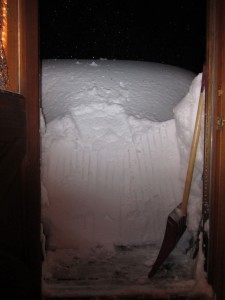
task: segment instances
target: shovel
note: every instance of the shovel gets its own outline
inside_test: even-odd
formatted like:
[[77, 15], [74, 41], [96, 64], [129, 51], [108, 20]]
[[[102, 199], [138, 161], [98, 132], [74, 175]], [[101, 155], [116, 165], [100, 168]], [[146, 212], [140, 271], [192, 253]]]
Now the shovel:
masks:
[[186, 229], [187, 208], [190, 191], [193, 173], [196, 155], [200, 133], [201, 122], [201, 118], [203, 110], [203, 99], [205, 83], [205, 73], [203, 69], [201, 88], [197, 113], [190, 154], [185, 184], [182, 201], [169, 215], [167, 221], [166, 229], [163, 241], [158, 256], [149, 273], [148, 276], [150, 278], [154, 276], [158, 269], [174, 248], [185, 231]]

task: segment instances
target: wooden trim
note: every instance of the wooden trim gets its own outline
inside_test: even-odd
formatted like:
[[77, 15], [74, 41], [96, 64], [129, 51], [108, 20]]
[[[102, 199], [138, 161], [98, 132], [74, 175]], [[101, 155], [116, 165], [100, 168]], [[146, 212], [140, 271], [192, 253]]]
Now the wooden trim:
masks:
[[18, 93], [19, 91], [19, 32], [18, 28], [19, 24], [18, 15], [18, 0], [7, 0], [8, 11], [7, 22], [7, 26], [8, 30], [7, 35], [7, 45], [6, 54], [8, 70], [8, 75], [9, 81], [6, 87], [7, 90]]
[[221, 116], [221, 117], [225, 118], [225, 46], [224, 42], [225, 34], [225, 4], [223, 0], [209, 0], [209, 18], [208, 41], [207, 52], [208, 62], [208, 95], [209, 99], [208, 104], [208, 120], [211, 124], [211, 178], [210, 201], [211, 205], [210, 216], [210, 235], [209, 268], [208, 272], [210, 282], [212, 285], [216, 294], [217, 300], [221, 300], [225, 299], [225, 288], [224, 284], [225, 280], [225, 203], [224, 199], [225, 191], [225, 127], [218, 129], [217, 126], [217, 118]]
[[207, 60], [206, 62], [207, 68], [206, 91], [206, 103], [205, 114], [206, 112], [205, 121], [205, 150], [204, 173], [204, 192], [203, 199], [208, 196], [208, 201], [210, 204], [210, 222], [209, 245], [208, 268], [208, 275], [210, 283], [213, 284], [213, 276], [212, 276], [214, 268], [213, 259], [214, 255], [212, 246], [214, 242], [215, 235], [213, 234], [212, 229], [214, 226], [213, 221], [214, 223], [213, 212], [214, 207], [212, 204], [212, 195], [211, 191], [212, 187], [212, 146], [214, 114], [213, 112], [214, 92], [214, 85], [215, 75], [214, 77], [215, 69], [215, 31], [216, 23], [215, 12], [216, 14], [215, 2], [212, 0], [208, 0], [207, 29], [207, 43], [206, 56]]
[[34, 292], [32, 300], [41, 299], [41, 263], [40, 230], [40, 150], [39, 121], [39, 55], [38, 51], [39, 47], [38, 22], [38, 0], [19, 0], [20, 46], [20, 92], [26, 100], [26, 132], [27, 136], [26, 155], [24, 162], [23, 173], [24, 171], [24, 190], [25, 194], [24, 215], [25, 222], [23, 225], [25, 237], [25, 247], [26, 251], [25, 256], [27, 264], [32, 271], [33, 275]]

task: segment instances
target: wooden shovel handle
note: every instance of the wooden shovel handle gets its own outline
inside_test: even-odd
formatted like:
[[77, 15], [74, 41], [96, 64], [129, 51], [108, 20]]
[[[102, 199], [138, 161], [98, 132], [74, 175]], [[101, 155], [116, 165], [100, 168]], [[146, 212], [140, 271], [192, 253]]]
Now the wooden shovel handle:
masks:
[[182, 214], [185, 215], [187, 214], [187, 208], [190, 191], [193, 174], [196, 156], [198, 145], [200, 133], [203, 108], [204, 104], [203, 100], [204, 92], [204, 84], [202, 79], [202, 85], [201, 90], [198, 107], [193, 137], [190, 154], [188, 166], [187, 171], [185, 184], [182, 202], [181, 203], [179, 207], [180, 209]]

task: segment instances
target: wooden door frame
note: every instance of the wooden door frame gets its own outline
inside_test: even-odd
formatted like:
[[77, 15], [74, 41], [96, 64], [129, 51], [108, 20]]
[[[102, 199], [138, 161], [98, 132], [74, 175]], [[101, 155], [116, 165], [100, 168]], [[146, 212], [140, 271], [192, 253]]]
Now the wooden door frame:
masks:
[[225, 119], [225, 4], [223, 0], [208, 0], [208, 16], [207, 20], [208, 30], [206, 55], [207, 61], [207, 76], [206, 105], [205, 148], [205, 177], [204, 192], [210, 203], [210, 225], [209, 248], [209, 257], [208, 273], [209, 281], [212, 285], [216, 295], [216, 300], [221, 300], [225, 299], [225, 288], [224, 284], [225, 280], [225, 125], [218, 126], [218, 118]]
[[26, 262], [32, 273], [34, 285], [34, 294], [33, 299], [41, 299], [41, 271], [40, 236], [40, 219], [41, 215], [40, 202], [40, 145], [39, 122], [39, 112], [40, 108], [39, 99], [39, 29], [38, 0], [19, 0], [19, 4], [20, 58], [19, 78], [20, 94], [25, 98], [26, 120], [26, 155], [23, 167], [24, 192], [25, 198], [24, 213], [26, 220], [23, 226], [24, 230], [25, 242], [24, 246]]
[[3, 292], [7, 292], [6, 298], [10, 292], [14, 294], [23, 292], [24, 296], [29, 294], [29, 299], [36, 300], [41, 300], [41, 256], [40, 233], [40, 147], [39, 124], [39, 35], [38, 25], [39, 21], [38, 8], [38, 0], [10, 0], [7, 2], [8, 12], [6, 32], [7, 39], [5, 45], [6, 58], [11, 61], [7, 64], [8, 81], [3, 87], [9, 91], [1, 90], [0, 95], [1, 117], [0, 123], [1, 127], [0, 137], [1, 163], [0, 168], [1, 174], [1, 213], [0, 220], [2, 227], [0, 257], [1, 270], [0, 275], [3, 281]]

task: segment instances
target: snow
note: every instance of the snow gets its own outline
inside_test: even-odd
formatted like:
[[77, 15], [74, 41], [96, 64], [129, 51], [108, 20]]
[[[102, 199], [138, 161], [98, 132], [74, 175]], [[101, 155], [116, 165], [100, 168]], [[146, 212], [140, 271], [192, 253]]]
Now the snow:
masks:
[[[195, 122], [198, 106], [198, 101], [200, 93], [201, 85], [201, 73], [195, 79], [192, 84], [187, 94], [177, 105], [174, 109], [174, 116], [176, 125], [178, 142], [180, 155], [180, 162], [181, 166], [180, 177], [184, 187], [185, 180], [187, 167], [191, 145]], [[203, 171], [204, 127], [204, 116], [202, 115], [201, 133], [195, 162], [195, 168], [193, 176], [191, 191], [188, 204], [188, 228], [192, 231], [196, 231], [199, 225], [201, 217], [202, 203], [202, 179]]]
[[[110, 283], [113, 289], [121, 285], [130, 287], [139, 283], [146, 293], [158, 290], [157, 282], [149, 287], [147, 274], [157, 255], [165, 230], [167, 216], [181, 201], [196, 113], [201, 82], [201, 74], [195, 77], [193, 73], [176, 67], [154, 63], [123, 61], [112, 61], [101, 59], [96, 61], [86, 60], [45, 60], [42, 65], [42, 99], [43, 115], [41, 120], [42, 150], [42, 221], [46, 238], [47, 255], [43, 267], [44, 278], [52, 287], [59, 278], [72, 282], [72, 286], [91, 286], [94, 295], [94, 284], [105, 286]], [[191, 237], [196, 235], [201, 217], [201, 210], [203, 158], [203, 130], [202, 130], [188, 209], [188, 229], [176, 250], [176, 259], [172, 258], [173, 271], [170, 275], [177, 283], [181, 292], [183, 280], [186, 286], [194, 286], [195, 282], [193, 277], [194, 261], [186, 253]], [[57, 285], [52, 290], [59, 288], [65, 292], [66, 286]], [[200, 281], [205, 276], [201, 272]], [[68, 293], [74, 293], [70, 287]]]
[[128, 115], [133, 115], [138, 118], [146, 118], [155, 121], [165, 121], [173, 118], [173, 108], [185, 95], [195, 74], [179, 68], [161, 64], [135, 61], [113, 61], [101, 59], [95, 62], [95, 67], [91, 66], [94, 62], [90, 60], [85, 61], [81, 60], [44, 60], [42, 67], [42, 88], [43, 110], [47, 122], [48, 122], [69, 112], [71, 107], [95, 102], [99, 103], [116, 104], [121, 104]]

